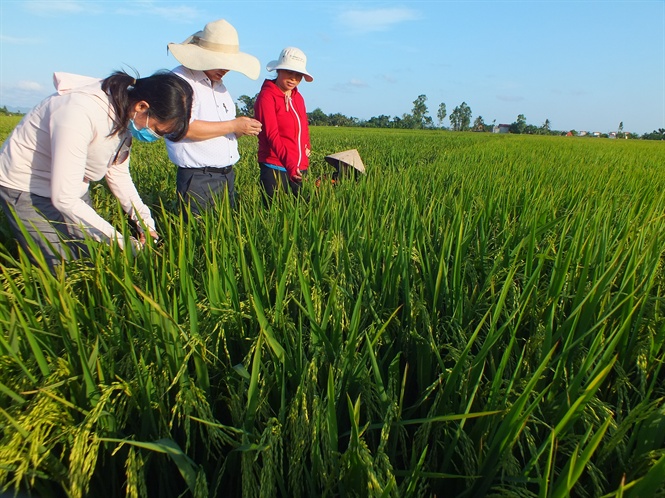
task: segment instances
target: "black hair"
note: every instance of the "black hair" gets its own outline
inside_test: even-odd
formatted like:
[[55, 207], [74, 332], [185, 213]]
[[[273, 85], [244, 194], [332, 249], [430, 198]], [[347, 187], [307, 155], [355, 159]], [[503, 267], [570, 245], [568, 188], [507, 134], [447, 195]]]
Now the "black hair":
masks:
[[117, 134], [126, 130], [129, 123], [131, 105], [141, 101], [147, 102], [149, 106], [149, 112], [160, 121], [166, 123], [175, 122], [174, 128], [167, 136], [169, 140], [177, 141], [183, 138], [187, 133], [190, 119], [193, 94], [192, 88], [186, 81], [170, 71], [164, 70], [145, 78], [135, 78], [123, 71], [117, 71], [102, 81], [102, 90], [109, 95], [116, 114], [115, 122], [111, 134]]

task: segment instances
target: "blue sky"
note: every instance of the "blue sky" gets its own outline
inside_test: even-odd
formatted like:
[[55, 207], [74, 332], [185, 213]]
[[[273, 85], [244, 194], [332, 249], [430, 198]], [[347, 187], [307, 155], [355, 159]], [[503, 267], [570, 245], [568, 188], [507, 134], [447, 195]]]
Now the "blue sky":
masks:
[[429, 112], [435, 121], [439, 103], [445, 103], [449, 114], [463, 101], [488, 123], [512, 123], [523, 113], [528, 123], [540, 126], [548, 118], [554, 130], [614, 131], [622, 121], [624, 130], [642, 134], [665, 126], [665, 0], [452, 1], [268, 1], [122, 0], [106, 1], [84, 0], [0, 0], [0, 106], [31, 107], [52, 92], [52, 72], [63, 71], [102, 77], [117, 69], [136, 69], [143, 77], [178, 63], [165, 49], [168, 42], [181, 42], [209, 22], [223, 17], [238, 29], [241, 50], [259, 58], [263, 69], [259, 80], [253, 81], [235, 72], [224, 77], [232, 96], [256, 95], [264, 78], [272, 76], [264, 68], [286, 46], [299, 46], [308, 56], [307, 69], [316, 79], [300, 86], [310, 112], [318, 107], [326, 114], [338, 113], [363, 119], [383, 114], [393, 117], [410, 112], [418, 95], [426, 95]]

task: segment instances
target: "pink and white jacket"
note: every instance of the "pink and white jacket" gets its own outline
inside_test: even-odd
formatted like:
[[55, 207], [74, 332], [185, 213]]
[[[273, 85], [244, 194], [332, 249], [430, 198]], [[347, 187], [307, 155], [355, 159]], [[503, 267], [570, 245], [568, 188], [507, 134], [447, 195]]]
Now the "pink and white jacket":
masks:
[[[27, 114], [6, 140], [0, 150], [0, 185], [17, 190], [47, 197], [69, 222], [79, 226], [97, 240], [116, 240], [123, 247], [123, 236], [82, 199], [92, 181], [98, 181], [105, 177], [109, 188], [119, 201], [123, 209], [135, 222], [140, 220], [153, 231], [155, 226], [149, 209], [140, 198], [129, 172], [129, 150], [132, 138], [128, 132], [109, 136], [113, 127], [115, 113], [109, 97], [101, 88], [101, 79], [64, 73], [54, 73], [54, 83], [57, 93], [48, 97]], [[118, 163], [117, 158], [124, 156], [124, 161]]]

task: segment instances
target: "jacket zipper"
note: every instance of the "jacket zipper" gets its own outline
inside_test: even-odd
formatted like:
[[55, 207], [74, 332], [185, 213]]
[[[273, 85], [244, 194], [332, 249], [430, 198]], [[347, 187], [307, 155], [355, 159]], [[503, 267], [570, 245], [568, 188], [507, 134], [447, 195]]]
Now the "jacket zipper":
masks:
[[287, 95], [285, 95], [287, 113], [289, 111], [289, 107], [292, 109], [296, 119], [298, 127], [297, 139], [298, 155], [298, 161], [297, 165], [298, 173], [300, 170], [300, 166], [302, 158], [301, 133], [301, 122], [298, 113], [293, 104], [291, 97]]

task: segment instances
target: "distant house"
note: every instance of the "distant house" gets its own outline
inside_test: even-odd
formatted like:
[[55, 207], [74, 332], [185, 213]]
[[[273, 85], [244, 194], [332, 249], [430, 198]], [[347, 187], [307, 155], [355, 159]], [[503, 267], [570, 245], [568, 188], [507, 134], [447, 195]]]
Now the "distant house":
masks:
[[493, 128], [493, 133], [509, 133], [510, 124], [500, 124], [499, 125], [495, 125]]
[[586, 131], [580, 131], [578, 134], [578, 136], [582, 137], [587, 135], [589, 133]]

